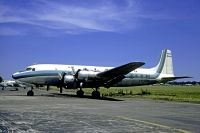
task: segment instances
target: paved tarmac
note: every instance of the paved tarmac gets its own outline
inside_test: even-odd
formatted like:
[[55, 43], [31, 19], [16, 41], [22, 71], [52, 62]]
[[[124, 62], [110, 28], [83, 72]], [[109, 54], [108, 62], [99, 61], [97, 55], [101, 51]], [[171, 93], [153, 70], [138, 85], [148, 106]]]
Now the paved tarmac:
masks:
[[5, 90], [0, 90], [0, 133], [3, 132], [47, 132], [52, 133], [56, 132], [95, 133], [107, 133], [144, 132], [200, 132], [200, 104], [182, 103], [174, 102], [160, 101], [137, 99], [118, 99], [106, 98], [98, 100], [96, 99], [92, 99], [89, 95], [83, 98], [79, 98], [74, 95], [66, 94], [60, 94], [53, 91], [48, 92], [39, 90], [35, 90], [36, 96], [30, 97], [26, 96], [26, 90], [20, 89], [16, 91], [10, 88]]

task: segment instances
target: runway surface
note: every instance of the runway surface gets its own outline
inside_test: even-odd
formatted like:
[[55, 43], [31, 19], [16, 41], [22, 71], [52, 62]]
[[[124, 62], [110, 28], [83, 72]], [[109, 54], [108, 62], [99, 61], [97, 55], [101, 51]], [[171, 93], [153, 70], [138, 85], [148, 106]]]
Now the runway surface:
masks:
[[39, 90], [35, 90], [36, 96], [30, 97], [26, 96], [26, 90], [22, 89], [18, 91], [10, 91], [13, 89], [9, 89], [5, 90], [0, 90], [0, 132], [70, 132], [78, 132], [92, 133], [96, 132], [105, 133], [138, 132], [200, 132], [200, 104], [182, 103], [174, 102], [160, 101], [137, 99], [118, 99], [106, 98], [98, 100], [96, 99], [91, 99], [89, 95], [83, 98], [79, 98], [73, 95], [59, 94], [51, 91], [49, 92]]

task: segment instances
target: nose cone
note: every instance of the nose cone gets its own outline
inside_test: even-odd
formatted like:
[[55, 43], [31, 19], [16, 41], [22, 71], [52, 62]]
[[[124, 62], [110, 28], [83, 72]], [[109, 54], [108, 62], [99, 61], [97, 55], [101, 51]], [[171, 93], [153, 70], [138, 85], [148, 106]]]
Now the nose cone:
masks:
[[12, 73], [12, 78], [15, 79], [19, 78], [18, 77], [17, 74], [18, 76], [18, 73], [14, 73], [13, 75]]

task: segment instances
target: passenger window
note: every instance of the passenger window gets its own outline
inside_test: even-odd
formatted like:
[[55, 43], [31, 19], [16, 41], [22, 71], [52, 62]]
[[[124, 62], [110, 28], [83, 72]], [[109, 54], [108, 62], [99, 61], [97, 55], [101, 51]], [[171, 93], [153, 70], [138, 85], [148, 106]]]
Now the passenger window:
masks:
[[32, 71], [35, 71], [35, 68], [33, 68]]

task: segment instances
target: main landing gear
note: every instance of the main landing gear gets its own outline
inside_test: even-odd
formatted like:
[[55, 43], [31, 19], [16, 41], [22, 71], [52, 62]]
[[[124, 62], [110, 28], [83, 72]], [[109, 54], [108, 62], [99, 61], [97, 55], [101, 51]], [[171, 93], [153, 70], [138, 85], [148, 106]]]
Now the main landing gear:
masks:
[[[100, 88], [96, 87], [96, 90], [93, 91], [91, 95], [92, 95], [92, 98], [97, 99], [101, 98], [100, 97], [100, 92], [97, 90]], [[80, 86], [80, 90], [78, 90], [76, 94], [77, 94], [78, 97], [83, 97], [84, 95], [84, 91], [82, 90], [83, 84], [81, 81]]]
[[94, 98], [99, 99], [100, 97], [100, 91], [99, 93], [98, 88], [95, 88], [97, 89], [93, 91], [92, 94], [92, 98]]
[[[101, 98], [100, 97], [100, 92], [96, 90], [92, 92], [92, 98], [97, 99]], [[81, 88], [80, 90], [78, 90], [76, 94], [77, 94], [78, 97], [83, 97], [84, 96], [84, 92]]]
[[80, 90], [78, 90], [76, 94], [77, 94], [78, 97], [83, 97], [84, 96], [84, 92], [81, 88]]
[[84, 91], [82, 90], [83, 84], [81, 81], [80, 86], [80, 90], [78, 90], [76, 94], [77, 94], [78, 97], [83, 97], [84, 95]]
[[61, 85], [60, 87], [60, 93], [64, 92], [63, 91], [63, 89]]

